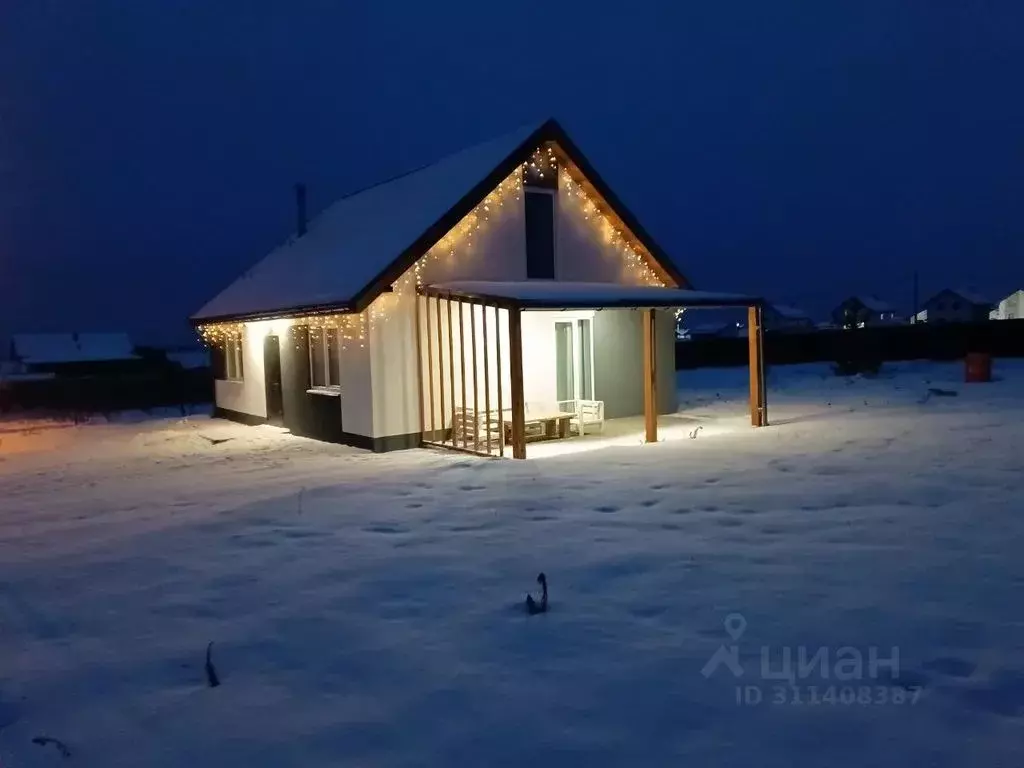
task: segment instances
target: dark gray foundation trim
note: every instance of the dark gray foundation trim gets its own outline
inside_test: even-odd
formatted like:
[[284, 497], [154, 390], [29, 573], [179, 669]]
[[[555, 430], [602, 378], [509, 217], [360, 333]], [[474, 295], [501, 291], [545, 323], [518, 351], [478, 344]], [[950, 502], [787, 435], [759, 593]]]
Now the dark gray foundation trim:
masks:
[[420, 432], [379, 437], [371, 437], [344, 432], [342, 432], [340, 442], [347, 445], [379, 453], [416, 448], [420, 447], [422, 440], [422, 436]]
[[[324, 441], [346, 445], [379, 453], [417, 448], [421, 446], [423, 436], [420, 432], [379, 437], [371, 437], [345, 432], [337, 433], [337, 439], [319, 435], [304, 435], [300, 432], [292, 430], [294, 434]], [[215, 407], [213, 411], [213, 418], [220, 418], [251, 426], [269, 423], [266, 418], [219, 407]], [[443, 435], [439, 430], [438, 435]]]
[[215, 406], [211, 417], [224, 419], [251, 426], [264, 424], [268, 423], [266, 418]]

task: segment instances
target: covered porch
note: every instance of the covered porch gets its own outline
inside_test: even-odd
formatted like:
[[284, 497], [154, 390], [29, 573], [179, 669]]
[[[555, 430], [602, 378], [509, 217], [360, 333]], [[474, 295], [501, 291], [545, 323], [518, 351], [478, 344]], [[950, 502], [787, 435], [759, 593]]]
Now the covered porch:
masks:
[[422, 286], [417, 291], [415, 314], [422, 444], [483, 455], [526, 459], [528, 443], [540, 455], [565, 452], [551, 447], [553, 443], [596, 446], [599, 441], [659, 441], [659, 409], [666, 426], [675, 431], [684, 428], [666, 407], [675, 397], [665, 382], [674, 380], [674, 308], [748, 307], [750, 366], [750, 419], [752, 426], [767, 426], [761, 299], [747, 296], [651, 286], [544, 281], [499, 282], [467, 281]]

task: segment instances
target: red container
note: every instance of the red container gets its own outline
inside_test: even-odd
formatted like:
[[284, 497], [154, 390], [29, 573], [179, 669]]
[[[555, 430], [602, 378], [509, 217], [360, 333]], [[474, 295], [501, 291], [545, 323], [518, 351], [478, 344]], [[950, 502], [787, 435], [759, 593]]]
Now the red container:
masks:
[[969, 383], [986, 382], [990, 382], [992, 377], [992, 363], [990, 353], [968, 353], [965, 358], [965, 381]]

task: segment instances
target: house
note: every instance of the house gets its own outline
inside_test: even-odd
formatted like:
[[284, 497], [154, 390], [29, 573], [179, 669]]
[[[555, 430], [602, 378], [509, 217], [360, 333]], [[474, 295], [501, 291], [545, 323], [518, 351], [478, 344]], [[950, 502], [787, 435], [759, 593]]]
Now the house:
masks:
[[990, 319], [1004, 320], [1013, 319], [1024, 319], [1024, 290], [1019, 290], [1001, 300], [989, 314]]
[[213, 298], [191, 318], [214, 355], [215, 415], [252, 424], [279, 424], [298, 434], [379, 451], [430, 445], [485, 455], [525, 458], [527, 440], [576, 436], [620, 417], [643, 416], [643, 439], [657, 440], [657, 415], [675, 412], [674, 323], [678, 307], [743, 306], [754, 321], [751, 345], [751, 421], [766, 425], [759, 299], [734, 294], [697, 292], [608, 187], [557, 123], [548, 121], [460, 151], [437, 162], [339, 200], [306, 225], [301, 186], [297, 233]]
[[140, 370], [144, 362], [135, 352], [132, 342], [126, 333], [73, 333], [13, 334], [11, 342], [11, 359], [19, 363], [27, 373], [39, 374], [48, 373], [61, 376], [110, 375]]
[[988, 320], [992, 302], [972, 291], [962, 290], [943, 289], [927, 300], [924, 304], [925, 322], [933, 323], [944, 322], [975, 322]]
[[899, 322], [895, 308], [886, 302], [876, 297], [867, 295], [849, 297], [839, 304], [832, 312], [833, 319], [837, 326], [843, 328], [857, 328], [876, 325], [894, 324]]
[[814, 330], [815, 324], [812, 318], [800, 308], [789, 305], [770, 302], [766, 302], [764, 306], [764, 325], [766, 330], [773, 331], [805, 332]]
[[[682, 341], [691, 341], [697, 339], [737, 337], [739, 331], [737, 322], [727, 322], [702, 323], [696, 324], [688, 322], [677, 326], [676, 339]], [[746, 335], [745, 330], [742, 335]]]

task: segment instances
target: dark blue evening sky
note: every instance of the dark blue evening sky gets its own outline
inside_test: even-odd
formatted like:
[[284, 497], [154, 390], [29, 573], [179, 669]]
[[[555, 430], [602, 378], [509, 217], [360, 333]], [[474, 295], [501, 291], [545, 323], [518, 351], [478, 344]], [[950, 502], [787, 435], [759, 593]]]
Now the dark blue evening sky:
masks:
[[910, 310], [912, 272], [920, 269], [922, 294], [947, 285], [976, 287], [996, 298], [1024, 286], [1024, 98], [1024, 4], [1017, 0], [774, 0], [696, 2], [382, 2], [161, 0], [6, 0], [0, 4], [0, 334], [21, 330], [125, 329], [149, 339], [181, 337], [187, 315], [287, 235], [293, 223], [292, 183], [306, 180], [313, 212], [342, 194], [527, 122], [554, 115], [698, 288], [752, 291], [823, 313], [844, 295], [873, 291]]

